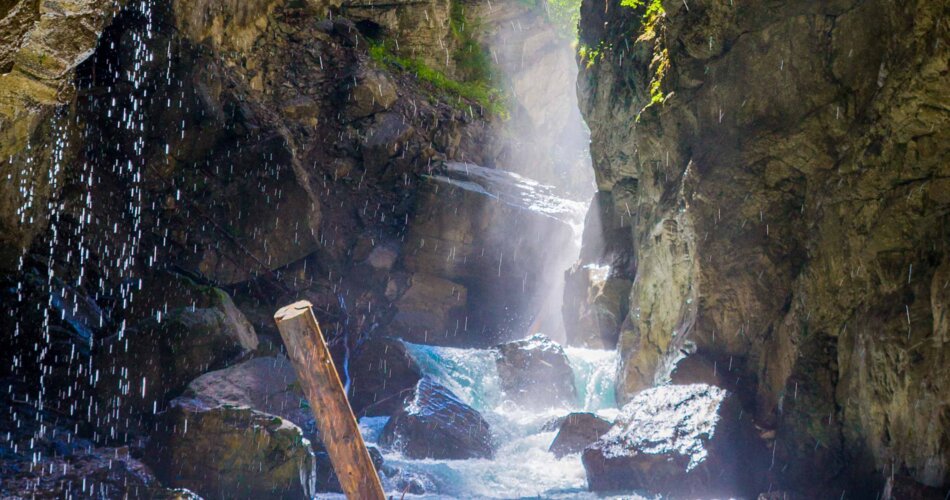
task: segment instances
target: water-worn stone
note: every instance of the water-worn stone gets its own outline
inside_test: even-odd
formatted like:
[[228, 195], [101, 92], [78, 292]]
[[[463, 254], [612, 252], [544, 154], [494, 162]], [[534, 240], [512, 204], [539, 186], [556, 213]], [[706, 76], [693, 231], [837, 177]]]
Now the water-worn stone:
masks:
[[311, 494], [314, 465], [308, 442], [299, 428], [282, 418], [242, 407], [217, 406], [211, 408], [194, 399], [176, 399], [167, 411], [145, 450], [144, 459], [152, 468], [163, 484], [190, 489], [205, 498], [279, 498], [296, 499]]
[[405, 290], [395, 302], [396, 312], [389, 327], [390, 334], [412, 342], [433, 345], [457, 345], [459, 341], [460, 331], [463, 326], [468, 303], [468, 289], [460, 284], [423, 271], [412, 275]]
[[536, 334], [526, 339], [506, 343], [494, 347], [497, 351], [496, 362], [501, 386], [507, 397], [523, 405], [534, 408], [542, 408], [575, 404], [577, 397], [573, 371], [562, 347], [542, 334]]
[[419, 459], [424, 458], [448, 459], [490, 458], [495, 454], [489, 425], [476, 410], [462, 402], [446, 388], [426, 377], [419, 381], [413, 394], [406, 399], [403, 407], [392, 416], [385, 426], [380, 437], [380, 444], [398, 450], [409, 458]]
[[568, 414], [559, 426], [558, 433], [549, 447], [549, 451], [559, 458], [572, 453], [580, 452], [589, 445], [595, 442], [611, 428], [611, 422], [598, 417], [592, 413], [581, 412]]
[[391, 338], [369, 338], [361, 344], [351, 359], [349, 372], [350, 380], [350, 389], [349, 400], [355, 414], [371, 416], [392, 415], [403, 406], [404, 391], [413, 389], [423, 376], [422, 369], [411, 356], [402, 340]]
[[663, 386], [643, 391], [624, 406], [612, 429], [583, 451], [582, 458], [591, 491], [603, 491], [640, 489], [672, 497], [718, 496], [747, 497], [757, 493], [761, 470], [753, 468], [764, 456], [764, 447], [757, 449], [749, 419], [743, 417], [736, 397], [723, 389], [700, 384], [681, 386]]
[[[571, 225], [579, 219], [581, 204], [559, 197], [551, 187], [511, 173], [467, 163], [450, 162], [424, 180], [414, 205], [414, 214], [402, 249], [401, 262], [407, 270], [436, 276], [465, 286], [468, 293], [467, 314], [458, 322], [451, 322], [441, 330], [429, 330], [439, 344], [470, 347], [486, 347], [524, 334], [535, 321], [542, 322], [541, 331], [549, 331], [546, 322], [557, 318], [562, 289], [556, 275], [544, 270], [566, 268], [573, 258], [574, 240]], [[556, 329], [562, 322], [557, 321], [550, 327]]]

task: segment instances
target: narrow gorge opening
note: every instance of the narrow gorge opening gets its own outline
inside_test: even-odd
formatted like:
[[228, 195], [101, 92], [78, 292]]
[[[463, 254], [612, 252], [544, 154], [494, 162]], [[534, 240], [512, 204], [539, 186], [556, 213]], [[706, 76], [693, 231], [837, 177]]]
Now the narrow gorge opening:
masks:
[[499, 0], [346, 1], [342, 0], [0, 1], [0, 473], [0, 498], [339, 498], [341, 485], [273, 318], [278, 307], [310, 301], [383, 486], [393, 498], [946, 498], [950, 479], [949, 300], [949, 219], [946, 6], [938, 2], [794, 2]]

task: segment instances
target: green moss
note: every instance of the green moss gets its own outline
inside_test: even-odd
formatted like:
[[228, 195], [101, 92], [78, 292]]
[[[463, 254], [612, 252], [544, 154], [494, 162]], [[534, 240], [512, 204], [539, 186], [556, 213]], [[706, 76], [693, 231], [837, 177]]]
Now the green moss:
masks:
[[456, 69], [461, 79], [468, 82], [481, 82], [492, 83], [495, 78], [493, 68], [490, 57], [486, 49], [481, 46], [476, 37], [476, 33], [480, 30], [480, 23], [478, 19], [467, 19], [464, 5], [459, 1], [453, 1], [450, 12], [450, 31], [457, 47], [453, 54], [453, 59], [456, 65]]
[[488, 112], [503, 117], [507, 117], [507, 110], [503, 93], [488, 82], [479, 80], [471, 81], [459, 81], [450, 78], [442, 72], [428, 66], [421, 59], [403, 57], [396, 55], [390, 50], [385, 42], [372, 42], [369, 47], [369, 55], [371, 59], [380, 64], [411, 73], [418, 79], [441, 91], [453, 94], [477, 103]]

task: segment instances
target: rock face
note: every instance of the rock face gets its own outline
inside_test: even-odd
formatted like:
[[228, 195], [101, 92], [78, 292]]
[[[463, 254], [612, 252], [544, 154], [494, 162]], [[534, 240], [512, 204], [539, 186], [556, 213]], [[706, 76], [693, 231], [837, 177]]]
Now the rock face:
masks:
[[569, 454], [580, 452], [593, 443], [610, 430], [611, 423], [591, 413], [571, 413], [565, 417], [558, 429], [558, 433], [548, 450], [559, 458]]
[[[884, 467], [905, 467], [916, 481], [933, 486], [950, 485], [950, 439], [947, 408], [950, 379], [946, 328], [948, 247], [948, 114], [937, 102], [947, 102], [948, 45], [942, 43], [945, 6], [939, 2], [837, 2], [805, 5], [795, 2], [678, 2], [670, 0], [629, 8], [616, 3], [583, 2], [580, 38], [584, 56], [579, 83], [582, 110], [591, 128], [591, 148], [599, 193], [593, 205], [602, 226], [584, 244], [632, 264], [633, 284], [619, 338], [622, 363], [618, 397], [625, 402], [664, 376], [681, 349], [694, 350], [710, 359], [735, 359], [744, 368], [736, 376], [748, 381], [757, 424], [776, 431], [776, 484], [822, 483], [836, 478], [853, 478], [853, 491], [875, 496]], [[612, 245], [620, 235], [630, 243], [618, 252]]]
[[765, 454], [756, 454], [750, 420], [742, 417], [740, 406], [735, 397], [724, 390], [713, 386], [695, 384], [683, 386], [663, 386], [643, 391], [625, 406], [613, 427], [596, 442], [583, 450], [582, 458], [591, 491], [603, 491], [641, 489], [673, 497], [719, 496], [730, 497], [750, 497], [758, 491], [756, 482], [761, 481], [761, 460]]
[[565, 289], [563, 311], [567, 341], [568, 344], [591, 348], [611, 349], [616, 347], [622, 321], [626, 317], [629, 291], [632, 284], [630, 280], [609, 277], [610, 267], [591, 264], [583, 265], [577, 264], [565, 273]]
[[419, 381], [414, 392], [405, 402], [404, 407], [392, 415], [382, 432], [379, 443], [398, 450], [409, 458], [461, 459], [476, 458], [492, 458], [494, 451], [490, 427], [477, 411], [462, 402], [446, 388], [426, 377]]
[[145, 452], [145, 459], [164, 484], [191, 489], [204, 498], [302, 498], [312, 493], [313, 461], [308, 442], [298, 427], [278, 417], [243, 407], [208, 407], [195, 400], [177, 399], [171, 406]]
[[361, 345], [351, 361], [349, 370], [351, 389], [349, 400], [355, 414], [363, 414], [368, 416], [391, 415], [402, 407], [405, 391], [412, 390], [423, 376], [421, 368], [408, 352], [404, 343], [400, 339], [384, 338], [374, 338], [366, 341]]
[[403, 266], [422, 280], [421, 290], [414, 293], [412, 284], [396, 304], [398, 309], [392, 334], [426, 344], [488, 347], [492, 340], [504, 340], [528, 329], [538, 316], [545, 317], [544, 308], [560, 295], [553, 274], [544, 271], [565, 266], [571, 257], [573, 232], [570, 225], [578, 214], [579, 204], [559, 197], [550, 187], [517, 175], [468, 163], [447, 163], [444, 169], [428, 177], [421, 188], [403, 250]]
[[[51, 195], [51, 185], [62, 180], [59, 173], [49, 168], [52, 155], [43, 150], [52, 146], [50, 123], [46, 123], [56, 106], [69, 102], [74, 93], [73, 70], [91, 54], [103, 29], [111, 19], [116, 5], [95, 0], [58, 0], [42, 2], [27, 0], [9, 0], [0, 5], [0, 156], [5, 160], [0, 166], [0, 176], [6, 181], [0, 184], [0, 272], [16, 269], [19, 253], [26, 249], [45, 224], [47, 204]], [[35, 162], [7, 161], [15, 157], [30, 155], [38, 151]], [[29, 143], [32, 147], [29, 153], [23, 154]]]
[[574, 375], [568, 359], [562, 347], [542, 334], [536, 334], [526, 339], [506, 343], [494, 347], [497, 351], [496, 364], [502, 389], [512, 400], [529, 407], [540, 408], [564, 405], [571, 405], [576, 402], [577, 394], [574, 382]]

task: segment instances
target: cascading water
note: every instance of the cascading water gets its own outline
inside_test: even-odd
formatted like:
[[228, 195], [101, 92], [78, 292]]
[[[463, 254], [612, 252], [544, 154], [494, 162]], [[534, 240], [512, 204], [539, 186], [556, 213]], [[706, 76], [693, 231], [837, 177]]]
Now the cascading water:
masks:
[[[523, 409], [506, 397], [501, 388], [493, 350], [448, 348], [406, 343], [409, 352], [426, 374], [450, 389], [464, 402], [480, 412], [491, 426], [497, 449], [494, 459], [440, 460], [431, 459], [417, 460], [407, 459], [397, 452], [388, 451], [384, 453], [387, 468], [398, 471], [396, 477], [386, 478], [387, 488], [399, 496], [395, 481], [415, 481], [429, 493], [412, 498], [521, 498], [525, 497], [576, 498], [588, 495], [586, 476], [579, 454], [571, 454], [559, 459], [547, 450], [557, 433], [557, 428], [545, 425], [571, 412], [582, 411], [591, 412], [611, 420], [617, 412], [614, 396], [616, 365], [616, 351], [569, 348], [564, 349], [574, 373], [578, 399], [571, 406], [553, 407], [541, 411]], [[360, 424], [365, 439], [371, 444], [376, 442], [388, 417], [362, 418]]]

